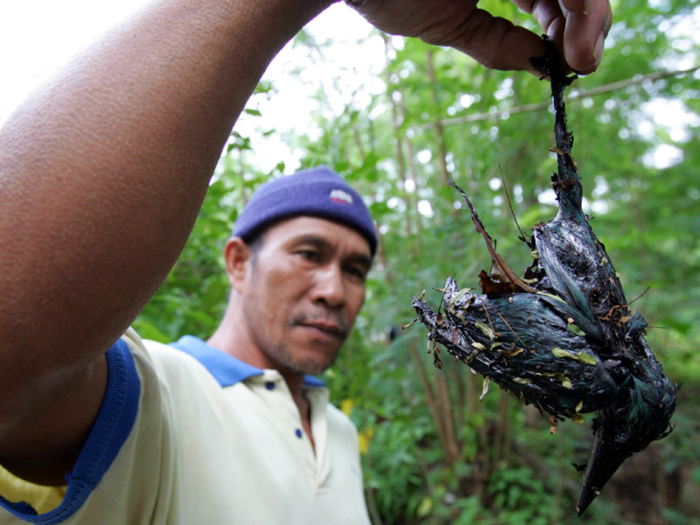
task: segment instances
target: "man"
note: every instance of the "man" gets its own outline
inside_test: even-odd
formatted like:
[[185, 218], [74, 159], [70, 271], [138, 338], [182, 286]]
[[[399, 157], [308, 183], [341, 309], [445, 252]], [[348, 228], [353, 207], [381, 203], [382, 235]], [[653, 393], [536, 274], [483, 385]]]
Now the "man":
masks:
[[[364, 301], [365, 279], [378, 243], [372, 219], [360, 196], [330, 169], [322, 167], [266, 183], [254, 194], [239, 218], [225, 249], [226, 266], [232, 289], [226, 315], [208, 343], [188, 335], [175, 344], [184, 354], [154, 342], [141, 343], [133, 332], [124, 338], [130, 353], [143, 362], [142, 383], [155, 383], [167, 395], [142, 397], [137, 421], [125, 417], [114, 429], [106, 417], [97, 421], [91, 432], [112, 435], [119, 431], [141, 445], [125, 449], [109, 467], [120, 475], [107, 474], [102, 480], [101, 490], [113, 494], [125, 480], [120, 464], [139, 465], [129, 489], [145, 492], [160, 479], [178, 478], [177, 491], [200, 495], [202, 502], [218, 492], [227, 505], [207, 504], [195, 514], [200, 523], [218, 523], [230, 520], [242, 523], [369, 523], [363, 496], [357, 432], [347, 417], [328, 403], [328, 391], [321, 381], [305, 374], [318, 374], [332, 365]], [[24, 501], [42, 515], [60, 507], [67, 489], [31, 486], [0, 468], [0, 491], [10, 502]], [[115, 522], [137, 523], [143, 516], [119, 508], [111, 517]], [[105, 507], [73, 509], [83, 522], [94, 522]], [[140, 391], [140, 383], [125, 376], [123, 406], [128, 406], [128, 394]], [[151, 435], [153, 425], [179, 429], [155, 441]], [[179, 511], [168, 508], [160, 512], [170, 522]], [[105, 400], [120, 404], [118, 396], [106, 394]], [[157, 500], [170, 501], [170, 494], [161, 494]], [[26, 509], [9, 504], [22, 515]], [[227, 511], [236, 508], [235, 520]], [[120, 350], [113, 347], [110, 356]]]
[[[234, 472], [225, 472], [220, 481], [209, 471], [196, 483], [199, 488], [225, 483], [240, 523], [369, 523], [363, 496], [357, 432], [347, 416], [328, 403], [328, 392], [322, 382], [306, 374], [319, 374], [333, 363], [364, 301], [365, 279], [378, 243], [373, 222], [360, 196], [329, 168], [321, 167], [269, 182], [256, 191], [238, 220], [225, 250], [226, 267], [232, 291], [222, 323], [207, 343], [188, 335], [174, 345], [195, 357], [223, 387], [203, 395], [201, 403], [186, 403], [196, 414], [202, 434], [185, 454], [185, 460], [208, 464], [197, 457], [231, 455], [226, 468], [235, 467]], [[180, 357], [147, 341], [149, 353], [175, 362]], [[219, 435], [209, 430], [217, 418], [225, 421], [232, 432]], [[212, 514], [206, 522], [218, 522], [226, 517]], [[187, 388], [188, 398], [196, 388], [196, 384]], [[193, 412], [184, 417], [196, 419]], [[221, 438], [220, 446], [211, 442]]]
[[[73, 62], [55, 80], [29, 98], [0, 131], [0, 382], [0, 463], [12, 476], [13, 487], [0, 487], [0, 523], [262, 523], [336, 523], [365, 521], [357, 472], [353, 472], [352, 428], [339, 429], [339, 454], [322, 447], [335, 447], [314, 420], [326, 404], [303, 386], [303, 372], [322, 370], [338, 349], [362, 302], [362, 279], [373, 250], [371, 237], [353, 223], [303, 214], [271, 226], [257, 239], [231, 240], [225, 253], [233, 291], [227, 317], [211, 340], [210, 358], [143, 343], [127, 328], [173, 265], [195, 220], [216, 161], [233, 124], [270, 60], [303, 25], [329, 5], [331, 0], [170, 0], [156, 3]], [[491, 68], [530, 70], [530, 57], [544, 54], [538, 36], [476, 8], [472, 0], [369, 0], [352, 2], [379, 29], [461, 49]], [[584, 73], [596, 70], [611, 21], [607, 0], [540, 0], [513, 0], [532, 14], [562, 48], [569, 66]], [[47, 493], [36, 485], [59, 487], [69, 484], [57, 508], [40, 509], [9, 491]], [[264, 413], [256, 409], [269, 401], [272, 417], [291, 417], [303, 427], [283, 446], [284, 437], [259, 438], [286, 423], [264, 421]], [[320, 504], [325, 481], [337, 477], [348, 489], [347, 503]], [[269, 392], [288, 388], [287, 408], [280, 408], [281, 397], [263, 398], [263, 388], [240, 388], [260, 380], [275, 385]], [[227, 387], [242, 393], [229, 405], [217, 401]], [[256, 368], [218, 366], [236, 356]], [[346, 424], [329, 409], [328, 426]], [[284, 464], [288, 474], [271, 471]], [[318, 493], [308, 493], [311, 479]]]

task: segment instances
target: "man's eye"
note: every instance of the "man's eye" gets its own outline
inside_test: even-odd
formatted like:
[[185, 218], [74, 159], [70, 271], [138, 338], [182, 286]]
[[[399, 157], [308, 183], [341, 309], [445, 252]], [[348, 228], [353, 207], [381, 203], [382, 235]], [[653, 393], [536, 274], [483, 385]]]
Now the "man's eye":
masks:
[[360, 268], [356, 267], [351, 267], [347, 268], [346, 272], [352, 276], [362, 281], [364, 281], [366, 276], [364, 270]]
[[311, 250], [303, 250], [298, 252], [298, 254], [302, 256], [303, 258], [312, 262], [316, 262], [319, 260], [319, 256], [318, 252]]

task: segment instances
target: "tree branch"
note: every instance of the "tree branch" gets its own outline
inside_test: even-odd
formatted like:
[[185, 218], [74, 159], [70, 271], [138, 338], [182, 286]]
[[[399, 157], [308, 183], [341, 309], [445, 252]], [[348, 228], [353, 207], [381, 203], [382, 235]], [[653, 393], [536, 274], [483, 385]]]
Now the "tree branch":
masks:
[[[622, 89], [631, 86], [640, 84], [648, 80], [654, 81], [679, 75], [693, 73], [700, 69], [700, 65], [689, 69], [670, 71], [663, 71], [640, 76], [636, 75], [628, 79], [604, 85], [585, 91], [574, 91], [568, 96], [564, 98], [567, 102], [599, 95]], [[522, 113], [540, 111], [548, 109], [551, 104], [551, 101], [543, 102], [517, 106], [507, 109], [494, 112], [473, 114], [425, 123], [418, 126], [424, 129], [434, 127], [439, 124], [443, 127], [473, 122], [484, 121], [496, 119], [505, 114], [512, 115]]]

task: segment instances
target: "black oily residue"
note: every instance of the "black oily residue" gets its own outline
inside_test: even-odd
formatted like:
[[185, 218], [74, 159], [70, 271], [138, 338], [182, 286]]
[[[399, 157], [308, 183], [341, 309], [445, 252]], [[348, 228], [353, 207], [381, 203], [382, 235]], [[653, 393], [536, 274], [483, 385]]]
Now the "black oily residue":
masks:
[[[553, 423], [568, 417], [580, 421], [582, 413], [597, 412], [593, 422], [593, 446], [586, 466], [577, 509], [580, 516], [626, 458], [643, 450], [653, 441], [668, 435], [677, 397], [677, 386], [668, 381], [645, 339], [646, 322], [640, 313], [631, 313], [617, 274], [603, 244], [598, 240], [582, 210], [582, 186], [571, 153], [573, 137], [567, 129], [563, 93], [574, 78], [564, 76], [554, 45], [547, 41], [548, 53], [545, 59], [533, 62], [551, 81], [555, 113], [555, 129], [558, 170], [551, 178], [560, 210], [553, 220], [533, 226], [533, 237], [527, 242], [534, 260], [522, 279], [516, 276], [496, 252], [472, 204], [463, 192], [477, 230], [485, 238], [494, 265], [491, 274], [481, 271], [482, 295], [460, 290], [452, 278], [447, 278], [442, 299], [444, 313], [435, 312], [420, 298], [412, 298], [418, 318], [429, 330], [428, 339], [444, 346], [448, 352], [519, 399], [549, 413]], [[436, 365], [441, 366], [439, 350], [435, 344], [434, 353]]]

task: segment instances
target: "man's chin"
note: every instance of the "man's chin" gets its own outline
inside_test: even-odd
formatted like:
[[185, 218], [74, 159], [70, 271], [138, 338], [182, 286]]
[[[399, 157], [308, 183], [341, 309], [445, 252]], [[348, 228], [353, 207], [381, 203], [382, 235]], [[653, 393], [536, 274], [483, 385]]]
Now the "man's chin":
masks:
[[339, 349], [335, 349], [331, 352], [327, 350], [324, 352], [314, 352], [308, 351], [296, 353], [285, 353], [286, 355], [281, 356], [283, 361], [281, 364], [289, 370], [299, 374], [318, 375], [322, 373], [333, 365], [338, 354]]
[[332, 366], [335, 358], [331, 360], [306, 359], [291, 361], [289, 368], [293, 370], [294, 372], [307, 375], [319, 375]]
[[342, 343], [338, 342], [332, 345], [325, 342], [316, 342], [305, 339], [301, 341], [294, 340], [295, 338], [290, 337], [287, 343], [271, 349], [266, 353], [271, 361], [279, 368], [297, 374], [318, 375], [322, 373], [333, 365], [339, 352]]

